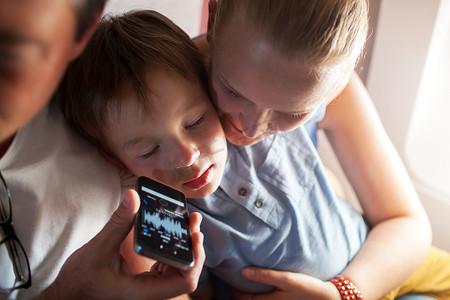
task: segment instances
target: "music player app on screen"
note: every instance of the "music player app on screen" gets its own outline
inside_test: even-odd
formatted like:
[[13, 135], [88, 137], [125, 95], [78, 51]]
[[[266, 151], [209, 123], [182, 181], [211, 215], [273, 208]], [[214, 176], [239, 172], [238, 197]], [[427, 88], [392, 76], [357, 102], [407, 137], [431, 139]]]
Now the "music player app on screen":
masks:
[[185, 198], [183, 194], [173, 189], [144, 177], [138, 178], [137, 190], [141, 199], [141, 204], [136, 221], [135, 236], [135, 248], [138, 253], [158, 260], [164, 263], [183, 269], [187, 269], [193, 265], [193, 259], [187, 210]]

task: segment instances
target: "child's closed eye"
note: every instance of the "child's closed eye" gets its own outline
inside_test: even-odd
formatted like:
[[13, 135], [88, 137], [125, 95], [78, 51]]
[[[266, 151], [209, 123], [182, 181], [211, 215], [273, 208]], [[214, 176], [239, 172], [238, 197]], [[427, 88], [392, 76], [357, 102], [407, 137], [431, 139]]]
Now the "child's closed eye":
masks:
[[146, 152], [140, 155], [140, 158], [143, 159], [147, 159], [154, 155], [158, 151], [159, 147], [159, 145], [155, 147], [150, 151]]
[[192, 129], [197, 127], [203, 122], [205, 118], [205, 114], [203, 114], [198, 120], [193, 123], [189, 125], [185, 126], [185, 129]]

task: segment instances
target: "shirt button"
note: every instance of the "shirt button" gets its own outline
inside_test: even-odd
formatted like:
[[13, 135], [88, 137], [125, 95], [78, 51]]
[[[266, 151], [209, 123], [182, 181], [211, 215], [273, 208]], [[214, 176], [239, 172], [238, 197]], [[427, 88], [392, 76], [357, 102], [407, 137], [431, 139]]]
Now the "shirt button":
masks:
[[260, 199], [257, 199], [254, 203], [254, 205], [258, 208], [260, 208], [264, 206], [264, 201]]
[[248, 192], [246, 188], [241, 187], [240, 189], [239, 187], [238, 194], [241, 196], [246, 196]]

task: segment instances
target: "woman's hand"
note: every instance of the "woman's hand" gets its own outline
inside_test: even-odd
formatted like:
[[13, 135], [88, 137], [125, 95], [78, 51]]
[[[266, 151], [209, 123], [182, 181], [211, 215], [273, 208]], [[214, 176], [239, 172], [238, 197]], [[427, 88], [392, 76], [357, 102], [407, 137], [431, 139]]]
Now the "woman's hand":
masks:
[[272, 293], [255, 295], [251, 294], [245, 294], [234, 290], [235, 297], [240, 300], [250, 299], [261, 300], [266, 300], [273, 299], [280, 300], [297, 299], [308, 300], [340, 300], [341, 296], [335, 286], [330, 282], [324, 282], [314, 277], [298, 273], [295, 273], [250, 267], [243, 269], [242, 273], [247, 279], [264, 284], [275, 286], [276, 290]]

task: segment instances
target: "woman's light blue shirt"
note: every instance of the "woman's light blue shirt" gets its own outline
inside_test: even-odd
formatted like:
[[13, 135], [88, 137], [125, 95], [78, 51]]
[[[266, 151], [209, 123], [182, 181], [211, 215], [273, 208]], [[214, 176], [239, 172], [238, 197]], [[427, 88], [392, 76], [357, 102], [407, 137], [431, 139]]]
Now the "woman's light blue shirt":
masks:
[[199, 199], [188, 199], [190, 211], [199, 211], [203, 216], [201, 230], [205, 236], [206, 263], [202, 276], [202, 282], [211, 274], [233, 287], [245, 292], [258, 293], [272, 291], [272, 287], [246, 280], [241, 274], [241, 268], [248, 266], [257, 266], [273, 269], [304, 273], [325, 280], [329, 279], [342, 272], [357, 253], [366, 239], [368, 228], [361, 214], [354, 210], [346, 201], [336, 197], [327, 181], [325, 172], [314, 145], [305, 127], [301, 126], [293, 131], [281, 133], [271, 136], [252, 146], [240, 147], [228, 144], [228, 158], [220, 187], [213, 195]]

